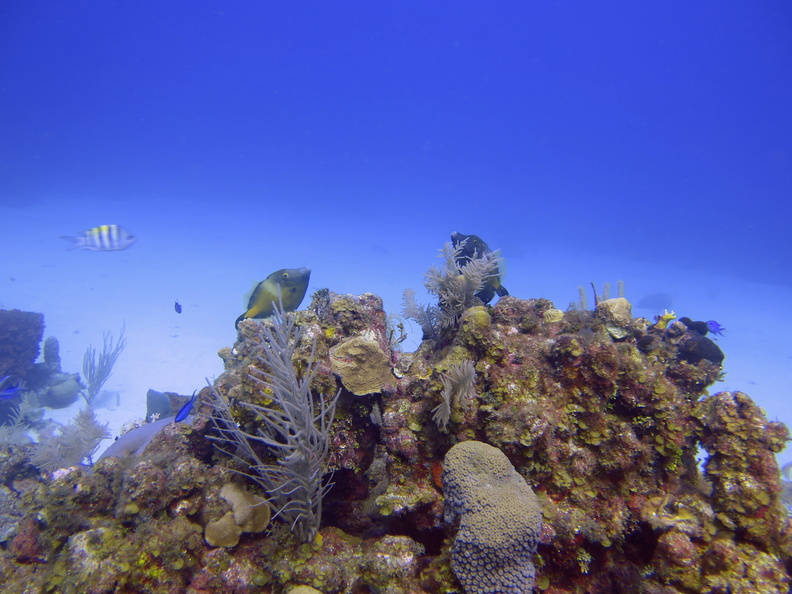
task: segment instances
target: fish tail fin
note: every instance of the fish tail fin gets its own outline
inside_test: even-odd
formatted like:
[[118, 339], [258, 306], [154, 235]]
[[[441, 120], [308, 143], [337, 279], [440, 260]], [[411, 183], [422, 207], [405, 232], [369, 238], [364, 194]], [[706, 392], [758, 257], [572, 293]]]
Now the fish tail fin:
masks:
[[85, 241], [83, 237], [61, 236], [60, 238], [69, 242], [70, 242], [70, 245], [66, 247], [67, 250], [71, 250], [79, 248], [85, 246]]
[[238, 329], [239, 323], [246, 317], [246, 313], [244, 313], [238, 317], [235, 321], [235, 329]]
[[499, 297], [508, 296], [509, 294], [508, 290], [502, 285], [499, 285], [496, 291]]

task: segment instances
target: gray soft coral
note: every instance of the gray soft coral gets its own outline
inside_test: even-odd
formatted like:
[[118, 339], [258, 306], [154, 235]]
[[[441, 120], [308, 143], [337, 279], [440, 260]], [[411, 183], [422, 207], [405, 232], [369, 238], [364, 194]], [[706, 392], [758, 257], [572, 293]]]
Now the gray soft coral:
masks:
[[459, 518], [459, 531], [451, 551], [453, 571], [467, 594], [529, 594], [534, 587], [535, 571], [532, 561], [541, 529], [541, 513], [535, 494], [499, 449], [479, 441], [465, 441], [457, 444], [450, 449], [444, 460], [443, 483], [445, 502], [445, 521], [450, 524]]

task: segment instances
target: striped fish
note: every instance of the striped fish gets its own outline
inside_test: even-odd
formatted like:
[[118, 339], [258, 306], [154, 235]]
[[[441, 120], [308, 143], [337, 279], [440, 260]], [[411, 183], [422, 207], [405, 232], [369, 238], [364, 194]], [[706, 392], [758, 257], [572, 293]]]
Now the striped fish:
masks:
[[66, 236], [62, 237], [72, 242], [71, 249], [79, 248], [94, 251], [118, 251], [123, 250], [129, 247], [138, 239], [132, 235], [125, 229], [118, 225], [112, 224], [98, 226], [85, 231], [82, 236], [74, 237]]

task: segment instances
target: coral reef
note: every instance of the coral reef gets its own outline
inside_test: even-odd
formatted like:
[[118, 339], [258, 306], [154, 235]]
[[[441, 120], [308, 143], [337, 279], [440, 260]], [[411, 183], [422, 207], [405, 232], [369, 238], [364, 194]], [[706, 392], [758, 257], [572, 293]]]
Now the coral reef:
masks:
[[37, 391], [37, 398], [40, 405], [43, 406], [56, 409], [66, 408], [76, 402], [84, 387], [78, 374], [59, 373], [55, 372], [50, 374], [47, 378], [47, 383], [42, 389]]
[[443, 474], [443, 487], [446, 523], [452, 523], [459, 517], [460, 526], [451, 551], [451, 567], [467, 594], [514, 593], [530, 592], [534, 585], [535, 569], [531, 559], [536, 551], [542, 524], [541, 512], [536, 496], [500, 450], [482, 442], [471, 440], [455, 444], [445, 456]]
[[59, 409], [67, 407], [76, 402], [80, 394], [85, 388], [78, 373], [66, 373], [61, 369], [60, 346], [58, 339], [51, 336], [44, 341], [42, 356], [43, 360], [35, 363], [29, 370], [24, 379], [25, 392], [27, 393], [26, 399], [37, 406]]
[[339, 376], [344, 387], [353, 394], [360, 396], [382, 392], [383, 386], [395, 384], [395, 378], [391, 370], [390, 358], [382, 349], [372, 334], [365, 332], [329, 348], [329, 354], [332, 370]]
[[467, 402], [475, 397], [475, 367], [471, 361], [464, 361], [460, 364], [452, 364], [448, 372], [440, 376], [443, 388], [441, 395], [442, 399], [441, 403], [432, 410], [433, 419], [440, 429], [445, 431], [452, 414], [452, 407], [455, 402], [463, 406]]
[[31, 369], [40, 352], [39, 345], [43, 336], [44, 326], [44, 319], [43, 314], [16, 310], [0, 310], [0, 376], [8, 375], [18, 380], [23, 378]]
[[[775, 455], [790, 437], [784, 424], [769, 422], [745, 393], [707, 393], [722, 372], [722, 352], [713, 350], [700, 333], [676, 319], [653, 325], [629, 314], [629, 303], [603, 299], [597, 311], [573, 310], [560, 313], [549, 300], [502, 297], [495, 307], [476, 305], [459, 312], [456, 323], [441, 328], [413, 354], [394, 350], [382, 301], [374, 295], [339, 295], [326, 291], [316, 295], [309, 309], [289, 315], [299, 333], [286, 349], [276, 348], [275, 321], [241, 321], [237, 343], [220, 351], [226, 371], [198, 395], [195, 423], [168, 423], [147, 439], [137, 456], [103, 458], [90, 469], [75, 465], [46, 475], [31, 463], [32, 445], [0, 445], [0, 571], [7, 591], [118, 592], [257, 592], [281, 594], [304, 585], [324, 593], [477, 593], [457, 561], [464, 517], [458, 484], [474, 484], [478, 466], [449, 452], [474, 440], [502, 452], [499, 465], [508, 471], [510, 483], [532, 487], [543, 523], [523, 552], [536, 540], [534, 589], [548, 594], [623, 592], [658, 594], [788, 592], [792, 565], [792, 535]], [[276, 352], [283, 372], [305, 381], [301, 389], [322, 439], [311, 475], [319, 480], [323, 511], [313, 530], [291, 531], [294, 520], [275, 506], [266, 531], [240, 531], [233, 504], [221, 495], [225, 485], [242, 480], [252, 501], [274, 500], [269, 485], [257, 482], [251, 463], [276, 468], [289, 464], [282, 452], [291, 434], [273, 432], [260, 410], [285, 411], [272, 379]], [[394, 378], [361, 397], [348, 390], [333, 368], [329, 350], [364, 334], [379, 346]], [[450, 371], [468, 360], [475, 370], [471, 397], [453, 407], [443, 432], [432, 419]], [[231, 513], [238, 542], [212, 547], [205, 538], [209, 526]], [[223, 428], [264, 440], [225, 441], [228, 457], [207, 438], [222, 437]], [[226, 424], [211, 423], [222, 401]], [[462, 516], [459, 528], [444, 521], [445, 514]], [[700, 447], [707, 454], [703, 467], [696, 461]], [[525, 517], [536, 518], [534, 505]]]
[[[241, 474], [252, 478], [266, 490], [277, 509], [276, 514], [288, 520], [302, 541], [310, 542], [316, 535], [321, 523], [323, 498], [327, 488], [323, 483], [324, 466], [329, 452], [329, 433], [340, 389], [331, 397], [321, 393], [315, 399], [310, 386], [319, 369], [313, 355], [316, 344], [313, 338], [303, 374], [298, 370], [292, 360], [304, 333], [303, 328], [296, 326], [294, 316], [286, 317], [283, 310], [275, 306], [271, 324], [262, 329], [260, 337], [265, 346], [257, 357], [258, 367], [252, 367], [249, 379], [259, 386], [266, 399], [262, 404], [242, 403], [243, 407], [255, 415], [258, 426], [254, 433], [240, 429], [229, 404], [218, 392], [212, 390], [213, 424], [220, 435], [213, 437], [219, 449], [238, 462], [248, 463], [250, 470]], [[265, 463], [254, 448], [256, 444], [265, 446], [278, 458], [276, 463]]]
[[[44, 318], [42, 314], [17, 310], [0, 310], [0, 378], [5, 378], [14, 385], [18, 385], [33, 368], [35, 361], [39, 354], [39, 344], [43, 335], [44, 327]], [[12, 398], [0, 398], [0, 426], [13, 424], [21, 396], [19, 391]]]
[[271, 515], [270, 508], [266, 501], [259, 497], [251, 494], [244, 488], [235, 483], [226, 483], [220, 490], [219, 495], [230, 505], [230, 510], [218, 520], [208, 522], [205, 527], [205, 537], [208, 544], [214, 546], [234, 547], [238, 544], [241, 534], [262, 532], [269, 523]]

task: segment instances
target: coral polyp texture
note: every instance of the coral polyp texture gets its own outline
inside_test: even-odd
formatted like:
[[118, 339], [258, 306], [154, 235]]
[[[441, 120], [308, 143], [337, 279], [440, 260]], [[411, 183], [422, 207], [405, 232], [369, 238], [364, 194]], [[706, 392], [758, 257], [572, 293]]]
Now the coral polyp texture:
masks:
[[[769, 421], [745, 393], [708, 391], [721, 375], [724, 354], [713, 341], [679, 319], [660, 325], [633, 316], [626, 300], [600, 300], [596, 311], [559, 311], [549, 300], [502, 297], [495, 307], [476, 305], [459, 312], [455, 323], [436, 327], [414, 354], [396, 351], [381, 299], [372, 294], [342, 295], [321, 291], [306, 310], [288, 314], [299, 331], [279, 365], [304, 387], [300, 401], [307, 425], [280, 435], [270, 423], [284, 395], [272, 386], [272, 321], [241, 320], [237, 343], [219, 350], [226, 370], [196, 398], [194, 424], [170, 423], [122, 458], [106, 455], [91, 468], [77, 465], [48, 472], [32, 463], [33, 444], [0, 443], [0, 575], [8, 592], [257, 592], [281, 594], [303, 585], [325, 593], [415, 593], [542, 592], [548, 594], [619, 592], [661, 594], [789, 592], [792, 563], [792, 529], [780, 496], [783, 487], [775, 457], [790, 437], [784, 424]], [[312, 481], [311, 506], [321, 503], [321, 514], [301, 529], [293, 498], [300, 493], [263, 479], [251, 462], [271, 473], [280, 468]], [[454, 396], [440, 426], [432, 419], [454, 368], [473, 367], [465, 397]], [[248, 452], [232, 439], [217, 449], [218, 425], [208, 420], [222, 402], [224, 429], [245, 433]], [[359, 389], [348, 374], [365, 376], [370, 359], [376, 363], [375, 379]], [[371, 356], [353, 357], [342, 348], [363, 341]], [[486, 580], [496, 569], [509, 578], [497, 586]], [[502, 486], [479, 499], [485, 484]], [[264, 501], [273, 508], [267, 525]], [[486, 519], [500, 509], [497, 522]]]
[[456, 444], [447, 453], [444, 460], [443, 483], [446, 522], [452, 523], [459, 518], [460, 526], [451, 551], [451, 568], [468, 594], [522, 593], [531, 591], [534, 585], [535, 571], [532, 558], [535, 553], [542, 524], [540, 508], [536, 497], [531, 489], [500, 450], [485, 443], [472, 440]]

